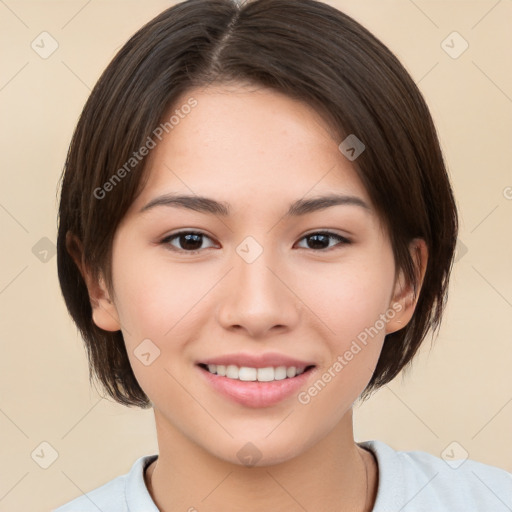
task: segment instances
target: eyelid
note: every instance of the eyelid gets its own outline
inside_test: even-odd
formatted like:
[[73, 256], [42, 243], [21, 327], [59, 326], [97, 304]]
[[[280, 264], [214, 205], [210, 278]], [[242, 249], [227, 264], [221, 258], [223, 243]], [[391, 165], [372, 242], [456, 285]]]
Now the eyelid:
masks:
[[306, 233], [299, 238], [300, 241], [304, 238], [317, 234], [323, 234], [334, 237], [335, 238], [339, 237], [345, 243], [352, 243], [352, 241], [349, 237], [336, 232], [330, 229], [326, 228], [327, 229], [323, 229], [319, 228], [321, 229], [316, 229]]

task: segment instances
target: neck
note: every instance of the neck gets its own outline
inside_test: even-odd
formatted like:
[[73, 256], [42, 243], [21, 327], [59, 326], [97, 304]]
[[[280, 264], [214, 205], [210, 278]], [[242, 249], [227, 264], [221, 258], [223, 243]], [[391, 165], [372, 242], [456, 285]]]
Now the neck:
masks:
[[205, 451], [172, 427], [155, 411], [159, 451], [159, 457], [148, 469], [145, 476], [148, 489], [160, 512], [191, 511], [211, 512], [221, 510], [227, 512], [243, 510], [248, 512], [271, 509], [275, 512], [313, 510], [344, 512], [371, 512], [375, 499], [378, 480], [378, 469], [372, 454], [358, 447], [353, 439], [351, 410], [329, 434], [312, 447], [296, 457], [281, 463], [262, 467], [247, 467], [222, 460]]

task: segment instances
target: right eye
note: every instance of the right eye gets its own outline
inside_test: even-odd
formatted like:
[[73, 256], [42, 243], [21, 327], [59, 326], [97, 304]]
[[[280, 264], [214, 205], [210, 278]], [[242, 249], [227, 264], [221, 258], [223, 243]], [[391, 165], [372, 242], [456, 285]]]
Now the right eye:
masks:
[[[166, 245], [170, 250], [182, 253], [195, 254], [201, 252], [202, 249], [198, 248], [202, 245], [203, 238], [211, 240], [208, 236], [203, 233], [194, 231], [180, 231], [164, 238], [160, 243]], [[178, 247], [171, 242], [177, 241]]]

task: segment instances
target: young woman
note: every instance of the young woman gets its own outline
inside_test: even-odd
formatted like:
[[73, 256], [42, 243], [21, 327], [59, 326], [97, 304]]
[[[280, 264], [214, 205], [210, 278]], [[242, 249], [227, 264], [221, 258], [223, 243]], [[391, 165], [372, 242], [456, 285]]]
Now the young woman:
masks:
[[137, 459], [129, 472], [59, 508], [57, 512], [244, 511], [408, 512], [413, 511], [506, 511], [512, 509], [512, 478], [506, 471], [469, 460], [456, 469], [425, 452], [397, 452], [381, 441], [354, 442], [351, 406], [394, 378], [411, 361], [428, 332], [438, 328], [444, 308], [457, 235], [456, 205], [431, 117], [417, 86], [391, 52], [362, 26], [334, 8], [313, 0], [255, 0], [239, 5], [230, 0], [188, 0], [165, 11], [138, 31], [122, 48], [97, 83], [83, 111], [70, 146], [62, 182], [58, 242], [59, 279], [68, 309], [86, 341], [91, 373], [120, 404], [153, 408], [160, 452]]

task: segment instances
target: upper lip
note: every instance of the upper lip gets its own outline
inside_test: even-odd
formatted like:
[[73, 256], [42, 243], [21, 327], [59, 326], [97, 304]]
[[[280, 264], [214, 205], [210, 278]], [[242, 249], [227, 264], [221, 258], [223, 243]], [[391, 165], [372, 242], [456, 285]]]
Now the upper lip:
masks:
[[280, 366], [304, 368], [310, 366], [314, 366], [314, 362], [296, 359], [279, 353], [249, 354], [245, 353], [239, 353], [237, 354], [228, 354], [221, 356], [213, 357], [198, 361], [198, 364], [213, 365], [235, 365], [239, 367], [264, 368], [267, 367], [278, 367]]

